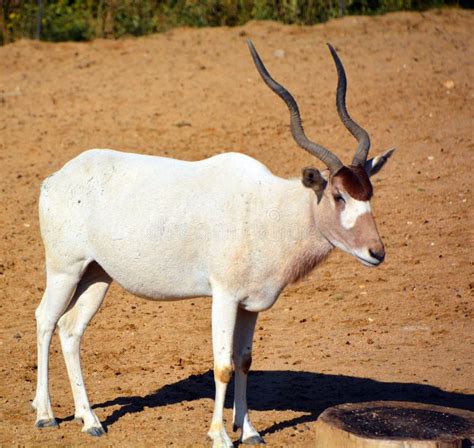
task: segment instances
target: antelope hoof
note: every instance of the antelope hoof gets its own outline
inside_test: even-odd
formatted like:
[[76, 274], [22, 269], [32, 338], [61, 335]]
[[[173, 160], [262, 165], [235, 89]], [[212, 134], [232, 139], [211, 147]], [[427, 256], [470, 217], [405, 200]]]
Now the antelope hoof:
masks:
[[234, 446], [231, 440], [227, 434], [224, 429], [221, 429], [217, 431], [211, 431], [207, 434], [212, 440], [212, 448], [233, 448]]
[[101, 427], [94, 427], [87, 429], [85, 432], [94, 437], [99, 437], [105, 434], [105, 430]]
[[213, 439], [212, 448], [232, 448], [234, 447], [233, 443], [227, 440], [221, 440]]
[[259, 435], [254, 435], [240, 441], [242, 444], [251, 445], [264, 445], [265, 443], [264, 439]]
[[56, 428], [59, 426], [55, 418], [51, 418], [53, 419], [44, 419], [38, 420], [35, 424], [36, 427], [41, 429], [46, 428]]

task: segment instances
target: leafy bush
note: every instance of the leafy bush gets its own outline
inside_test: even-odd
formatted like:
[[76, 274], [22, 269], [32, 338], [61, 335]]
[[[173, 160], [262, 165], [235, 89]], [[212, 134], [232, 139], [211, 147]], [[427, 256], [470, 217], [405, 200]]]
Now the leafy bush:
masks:
[[92, 16], [89, 10], [80, 2], [70, 2], [67, 0], [59, 0], [49, 4], [45, 9], [42, 21], [42, 29], [41, 36], [43, 40], [58, 41], [69, 41], [67, 40], [78, 41], [89, 40], [95, 36], [94, 30]]
[[32, 38], [36, 35], [38, 17], [41, 17], [41, 39], [53, 41], [76, 40], [87, 40], [97, 37], [118, 37], [126, 35], [144, 35], [177, 26], [230, 26], [241, 25], [252, 19], [275, 20], [286, 23], [311, 24], [322, 22], [342, 14], [374, 14], [398, 10], [421, 10], [451, 4], [470, 5], [469, 0], [201, 0], [42, 0], [43, 5], [40, 10], [38, 0], [1, 0], [0, 29], [0, 45], [22, 37]]

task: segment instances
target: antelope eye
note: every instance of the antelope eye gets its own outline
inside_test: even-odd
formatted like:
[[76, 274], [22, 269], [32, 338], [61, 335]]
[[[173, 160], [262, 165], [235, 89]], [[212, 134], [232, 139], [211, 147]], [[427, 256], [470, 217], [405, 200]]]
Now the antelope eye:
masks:
[[346, 202], [342, 195], [338, 194], [336, 195], [334, 195], [334, 197], [335, 201], [340, 203], [344, 203]]

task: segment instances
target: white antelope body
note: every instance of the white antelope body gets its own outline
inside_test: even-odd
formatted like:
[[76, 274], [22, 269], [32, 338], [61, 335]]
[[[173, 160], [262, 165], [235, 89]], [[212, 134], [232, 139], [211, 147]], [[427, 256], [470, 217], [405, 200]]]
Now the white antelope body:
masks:
[[262, 439], [249, 420], [246, 401], [246, 381], [251, 362], [252, 339], [258, 313], [271, 307], [284, 287], [308, 273], [337, 246], [369, 265], [377, 265], [384, 259], [384, 251], [370, 208], [371, 186], [367, 176], [380, 170], [392, 152], [366, 162], [368, 148], [360, 127], [351, 120], [345, 109], [345, 78], [342, 65], [330, 46], [339, 74], [338, 109], [344, 122], [360, 143], [353, 165], [345, 167], [334, 154], [305, 138], [296, 104], [290, 94], [269, 76], [251, 43], [249, 44], [257, 67], [265, 82], [284, 99], [290, 109], [293, 136], [300, 145], [325, 162], [329, 169], [321, 173], [311, 167], [303, 170], [303, 179], [283, 179], [274, 175], [258, 161], [242, 154], [227, 153], [196, 162], [124, 153], [110, 150], [92, 150], [79, 155], [43, 182], [40, 198], [40, 221], [46, 256], [47, 287], [36, 313], [38, 332], [38, 385], [33, 405], [37, 411], [36, 426], [56, 426], [48, 391], [48, 351], [53, 331], [57, 324], [75, 403], [75, 416], [84, 422], [83, 430], [93, 435], [104, 434], [102, 426], [90, 407], [82, 378], [79, 350], [81, 337], [88, 323], [100, 307], [109, 285], [114, 280], [131, 293], [156, 300], [172, 300], [200, 296], [212, 296], [212, 323], [216, 400], [209, 434], [215, 446], [233, 446], [223, 424], [223, 405], [228, 382], [235, 370], [234, 427], [242, 430], [242, 443], [261, 443]]

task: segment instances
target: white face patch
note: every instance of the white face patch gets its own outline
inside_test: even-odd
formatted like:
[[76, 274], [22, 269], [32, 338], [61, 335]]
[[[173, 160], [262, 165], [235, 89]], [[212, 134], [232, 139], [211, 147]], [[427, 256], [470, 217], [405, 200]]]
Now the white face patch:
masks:
[[342, 226], [346, 229], [350, 229], [353, 228], [358, 218], [363, 214], [372, 212], [371, 211], [370, 201], [361, 201], [350, 198], [347, 198], [345, 207], [341, 214], [340, 218]]

